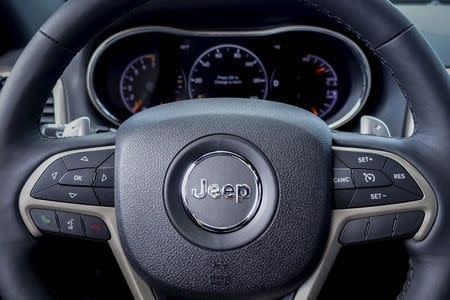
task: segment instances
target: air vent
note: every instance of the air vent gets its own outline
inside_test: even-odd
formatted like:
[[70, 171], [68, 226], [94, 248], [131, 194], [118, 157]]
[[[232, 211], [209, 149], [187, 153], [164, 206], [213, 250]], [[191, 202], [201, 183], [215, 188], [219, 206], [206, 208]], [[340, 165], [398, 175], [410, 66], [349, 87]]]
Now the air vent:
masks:
[[[52, 95], [48, 98], [48, 100], [45, 106], [41, 119], [41, 126], [45, 124], [54, 124], [55, 122], [55, 116], [54, 99]], [[8, 77], [4, 76], [0, 76], [0, 92], [3, 87]]]

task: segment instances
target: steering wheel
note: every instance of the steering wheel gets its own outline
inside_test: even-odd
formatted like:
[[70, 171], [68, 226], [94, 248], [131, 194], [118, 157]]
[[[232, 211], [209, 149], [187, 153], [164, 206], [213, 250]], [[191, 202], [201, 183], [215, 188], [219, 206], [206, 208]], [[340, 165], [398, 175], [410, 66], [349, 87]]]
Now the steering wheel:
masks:
[[[117, 134], [102, 134], [75, 138], [49, 139], [40, 136], [39, 119], [49, 92], [75, 54], [98, 32], [119, 17], [149, 1], [141, 0], [73, 0], [68, 2], [40, 29], [29, 43], [15, 66], [0, 96], [0, 192], [1, 196], [0, 223], [0, 290], [4, 299], [47, 299], [54, 296], [33, 272], [30, 257], [38, 236], [48, 232], [61, 233], [69, 231], [90, 238], [107, 240], [136, 299], [152, 299], [152, 289], [173, 297], [276, 298], [297, 290], [295, 299], [308, 299], [316, 297], [342, 244], [382, 238], [406, 238], [410, 260], [410, 270], [400, 299], [449, 299], [450, 245], [450, 186], [447, 178], [450, 173], [450, 84], [443, 66], [416, 28], [386, 0], [298, 0], [298, 8], [316, 10], [346, 27], [351, 35], [363, 42], [390, 71], [404, 94], [414, 118], [414, 133], [408, 138], [387, 138], [331, 131], [319, 118], [301, 109], [278, 103], [237, 99], [216, 99], [200, 101], [188, 101], [156, 107], [133, 116], [120, 127]], [[385, 176], [393, 185], [386, 187], [376, 187], [379, 176]], [[366, 174], [354, 183], [347, 179], [362, 172]], [[94, 188], [85, 186], [86, 178], [94, 182]], [[115, 203], [111, 199], [112, 186], [115, 190]], [[340, 183], [348, 188], [339, 191]]]

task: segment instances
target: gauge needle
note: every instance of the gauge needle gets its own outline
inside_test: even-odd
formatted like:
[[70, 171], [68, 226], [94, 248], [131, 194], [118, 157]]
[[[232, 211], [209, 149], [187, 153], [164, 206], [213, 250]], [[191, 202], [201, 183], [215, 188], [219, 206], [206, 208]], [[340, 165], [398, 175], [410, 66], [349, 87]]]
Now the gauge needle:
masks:
[[139, 111], [142, 107], [144, 103], [142, 99], [137, 100], [134, 104], [133, 109], [132, 107], [132, 112], [135, 113]]
[[316, 75], [320, 75], [326, 71], [326, 68], [324, 67], [320, 67], [322, 68], [318, 68], [315, 72]]
[[314, 106], [311, 107], [311, 112], [317, 116], [318, 116], [319, 113], [318, 112], [317, 108]]

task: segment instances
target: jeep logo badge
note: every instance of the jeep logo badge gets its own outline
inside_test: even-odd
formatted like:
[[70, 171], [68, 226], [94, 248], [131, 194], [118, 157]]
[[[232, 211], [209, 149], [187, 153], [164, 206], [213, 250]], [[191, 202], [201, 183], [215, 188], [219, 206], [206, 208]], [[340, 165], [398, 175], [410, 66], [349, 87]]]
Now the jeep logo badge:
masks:
[[188, 214], [198, 225], [208, 230], [218, 232], [228, 232], [236, 230], [246, 225], [255, 215], [260, 205], [262, 193], [260, 179], [255, 169], [246, 159], [239, 155], [234, 153], [223, 151], [216, 151], [203, 156], [190, 165], [184, 176], [182, 186], [182, 191], [183, 203]]
[[208, 185], [208, 179], [201, 179], [200, 189], [192, 189], [192, 196], [197, 199], [202, 199], [208, 196], [212, 199], [218, 199], [222, 197], [226, 199], [234, 199], [236, 203], [239, 203], [246, 199], [250, 198], [251, 192], [251, 188], [246, 184], [238, 184], [234, 185], [230, 184], [227, 184], [221, 187], [217, 184]]

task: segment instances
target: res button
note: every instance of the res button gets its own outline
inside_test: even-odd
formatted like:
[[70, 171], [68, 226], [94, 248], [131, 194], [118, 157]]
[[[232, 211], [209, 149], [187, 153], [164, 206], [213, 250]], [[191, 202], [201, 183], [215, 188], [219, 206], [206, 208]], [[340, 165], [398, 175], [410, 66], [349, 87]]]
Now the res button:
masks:
[[421, 189], [418, 186], [415, 181], [409, 173], [398, 163], [390, 159], [389, 159], [384, 167], [383, 172], [393, 183], [395, 185], [403, 189], [407, 190], [420, 196], [423, 196]]

